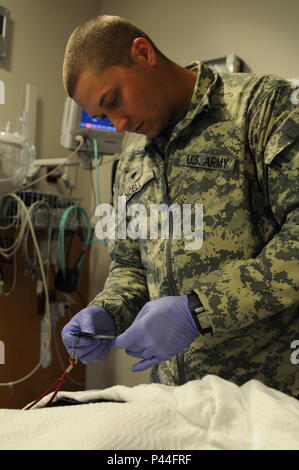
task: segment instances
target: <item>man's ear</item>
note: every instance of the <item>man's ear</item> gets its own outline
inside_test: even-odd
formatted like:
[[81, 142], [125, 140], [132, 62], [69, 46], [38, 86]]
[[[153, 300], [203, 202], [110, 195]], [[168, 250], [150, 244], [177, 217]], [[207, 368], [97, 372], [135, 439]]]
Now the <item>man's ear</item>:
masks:
[[131, 54], [132, 58], [136, 63], [140, 64], [144, 64], [146, 63], [151, 66], [155, 65], [157, 60], [157, 55], [152, 45], [146, 38], [141, 37], [134, 39], [131, 49]]

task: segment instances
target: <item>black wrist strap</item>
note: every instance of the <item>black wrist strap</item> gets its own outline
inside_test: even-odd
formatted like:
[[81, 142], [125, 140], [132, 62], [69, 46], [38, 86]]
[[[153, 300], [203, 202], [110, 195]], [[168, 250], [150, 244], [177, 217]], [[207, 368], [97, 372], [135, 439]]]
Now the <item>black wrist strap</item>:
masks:
[[192, 290], [191, 292], [187, 294], [189, 308], [196, 325], [201, 335], [204, 335], [208, 333], [212, 333], [212, 328], [203, 328], [200, 323], [200, 314], [204, 312], [206, 310], [205, 309], [196, 293]]

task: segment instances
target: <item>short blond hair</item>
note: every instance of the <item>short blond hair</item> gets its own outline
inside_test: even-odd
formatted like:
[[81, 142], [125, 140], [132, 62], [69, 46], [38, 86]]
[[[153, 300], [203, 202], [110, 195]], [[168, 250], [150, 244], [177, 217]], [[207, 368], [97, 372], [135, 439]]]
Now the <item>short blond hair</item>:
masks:
[[134, 39], [140, 37], [144, 37], [150, 42], [157, 54], [165, 60], [169, 60], [155, 45], [148, 35], [126, 20], [117, 16], [100, 15], [83, 23], [76, 28], [70, 37], [66, 47], [63, 65], [63, 84], [67, 93], [71, 98], [74, 94], [79, 77], [83, 70], [89, 69], [98, 74], [102, 73], [106, 68], [113, 65], [130, 66], [134, 63], [131, 56], [131, 49]]

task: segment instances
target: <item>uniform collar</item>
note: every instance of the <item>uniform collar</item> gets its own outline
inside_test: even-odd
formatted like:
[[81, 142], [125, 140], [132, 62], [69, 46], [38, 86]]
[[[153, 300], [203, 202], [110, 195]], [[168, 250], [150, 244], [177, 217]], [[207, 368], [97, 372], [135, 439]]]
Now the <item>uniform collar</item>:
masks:
[[191, 99], [185, 115], [179, 122], [176, 127], [180, 129], [185, 128], [187, 124], [191, 121], [206, 107], [210, 105], [210, 92], [216, 81], [218, 76], [217, 72], [214, 71], [202, 62], [193, 62], [185, 68], [195, 71], [197, 70], [197, 77]]
[[184, 114], [179, 121], [174, 127], [172, 131], [168, 129], [168, 133], [154, 138], [148, 139], [148, 145], [161, 147], [161, 141], [165, 145], [177, 137], [204, 108], [210, 105], [210, 101], [209, 97], [210, 91], [216, 81], [218, 76], [217, 72], [212, 70], [202, 62], [195, 61], [185, 67], [190, 70], [197, 71], [197, 76], [193, 92], [190, 100], [186, 105]]

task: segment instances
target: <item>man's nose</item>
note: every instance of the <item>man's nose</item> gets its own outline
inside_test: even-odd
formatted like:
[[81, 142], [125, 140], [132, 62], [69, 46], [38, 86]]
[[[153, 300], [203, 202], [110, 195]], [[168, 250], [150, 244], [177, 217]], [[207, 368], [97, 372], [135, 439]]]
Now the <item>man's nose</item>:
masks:
[[117, 118], [113, 117], [112, 122], [117, 132], [123, 132], [128, 129], [128, 124], [129, 120], [128, 117], [124, 116]]

